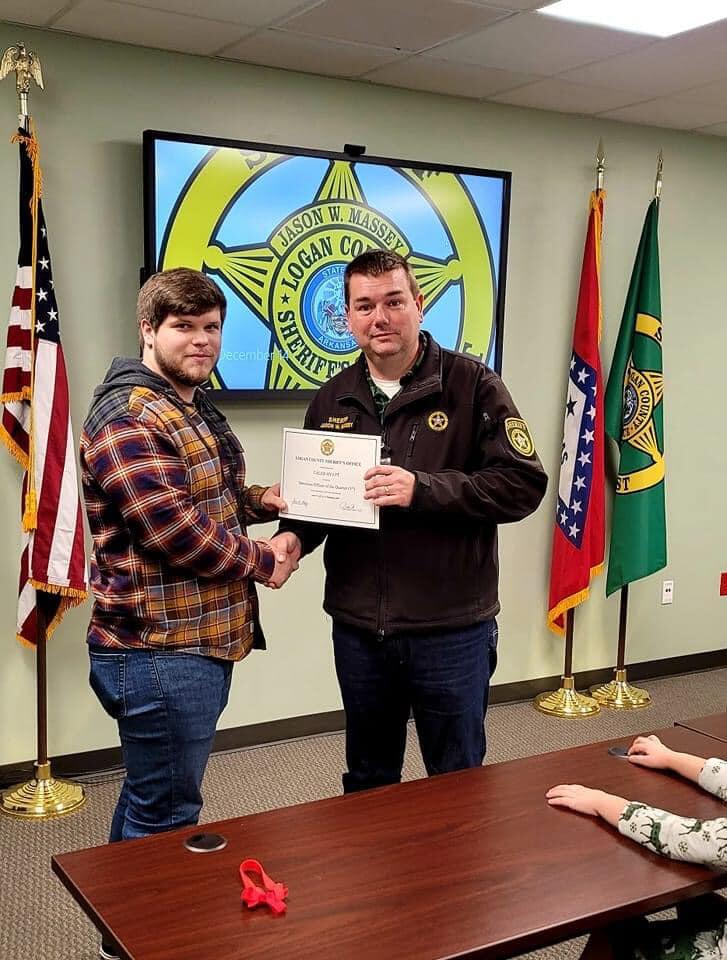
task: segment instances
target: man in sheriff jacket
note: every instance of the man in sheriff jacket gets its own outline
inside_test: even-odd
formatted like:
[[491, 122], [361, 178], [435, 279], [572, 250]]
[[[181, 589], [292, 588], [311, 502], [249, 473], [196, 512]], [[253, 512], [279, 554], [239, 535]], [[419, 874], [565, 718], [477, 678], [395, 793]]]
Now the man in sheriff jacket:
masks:
[[429, 775], [482, 765], [486, 747], [484, 724], [490, 678], [496, 663], [498, 596], [497, 524], [521, 520], [536, 509], [548, 483], [527, 427], [500, 378], [478, 360], [442, 348], [421, 329], [423, 299], [407, 261], [391, 251], [371, 250], [351, 261], [344, 274], [347, 319], [363, 355], [319, 390], [304, 418], [306, 428], [381, 435], [383, 463], [366, 473], [366, 497], [381, 509], [378, 532], [283, 520], [274, 545], [285, 548], [295, 562], [325, 540], [325, 609], [332, 617], [335, 661], [346, 717], [346, 772], [342, 780], [345, 793], [400, 781], [408, 716], [413, 712], [424, 762]]

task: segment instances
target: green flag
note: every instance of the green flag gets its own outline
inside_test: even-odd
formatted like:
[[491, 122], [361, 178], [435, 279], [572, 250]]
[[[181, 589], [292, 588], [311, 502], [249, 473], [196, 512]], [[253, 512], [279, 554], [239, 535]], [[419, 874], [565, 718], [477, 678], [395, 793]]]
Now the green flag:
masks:
[[658, 200], [654, 199], [648, 209], [639, 244], [605, 394], [605, 425], [607, 434], [619, 445], [620, 455], [613, 511], [606, 594], [610, 594], [626, 585], [666, 566], [666, 523], [665, 519], [662, 336], [658, 239]]

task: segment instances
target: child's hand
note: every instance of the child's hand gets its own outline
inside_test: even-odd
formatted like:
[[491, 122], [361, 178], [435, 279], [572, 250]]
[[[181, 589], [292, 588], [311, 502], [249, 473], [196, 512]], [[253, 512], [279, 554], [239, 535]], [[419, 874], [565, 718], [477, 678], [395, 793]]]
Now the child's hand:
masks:
[[586, 787], [581, 785], [566, 784], [553, 787], [546, 794], [548, 804], [552, 806], [559, 806], [585, 815], [601, 817], [615, 827], [628, 802], [626, 799], [603, 791]]
[[576, 812], [592, 816], [600, 815], [599, 806], [605, 795], [603, 791], [598, 790], [575, 784], [563, 784], [551, 788], [546, 794], [548, 804], [552, 806], [561, 806]]
[[672, 768], [674, 752], [663, 744], [656, 735], [640, 736], [635, 739], [628, 751], [628, 758], [633, 764], [653, 769], [660, 769], [667, 770]]

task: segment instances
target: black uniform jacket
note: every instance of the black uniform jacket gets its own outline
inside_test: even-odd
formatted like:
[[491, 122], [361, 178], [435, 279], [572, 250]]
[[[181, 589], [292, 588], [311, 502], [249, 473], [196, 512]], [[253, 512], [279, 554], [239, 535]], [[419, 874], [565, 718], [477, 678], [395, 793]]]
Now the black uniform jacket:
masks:
[[306, 414], [305, 428], [382, 435], [382, 456], [388, 452], [392, 463], [415, 473], [416, 484], [410, 508], [381, 507], [379, 531], [283, 520], [280, 530], [292, 530], [300, 537], [305, 554], [325, 540], [326, 579], [324, 609], [336, 620], [379, 634], [468, 626], [494, 616], [499, 611], [498, 588], [497, 524], [520, 520], [535, 510], [545, 493], [547, 477], [533, 447], [527, 427], [500, 377], [478, 360], [444, 349], [426, 334], [426, 352], [415, 373], [404, 378], [402, 390], [388, 404], [381, 425], [366, 376], [364, 356], [319, 389]]

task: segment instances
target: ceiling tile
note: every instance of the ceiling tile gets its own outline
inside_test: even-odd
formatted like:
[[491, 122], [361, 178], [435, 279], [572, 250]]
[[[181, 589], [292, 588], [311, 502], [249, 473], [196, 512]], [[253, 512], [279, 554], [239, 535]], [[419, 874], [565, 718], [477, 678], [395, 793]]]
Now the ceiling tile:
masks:
[[605, 88], [594, 87], [573, 83], [555, 78], [549, 78], [490, 98], [498, 102], [561, 112], [571, 112], [588, 115], [616, 108], [633, 102], [633, 98], [627, 93]]
[[477, 30], [507, 15], [507, 11], [462, 0], [439, 0], [435, 3], [426, 4], [423, 11], [421, 0], [334, 0], [326, 0], [309, 11], [285, 21], [285, 28], [292, 31], [330, 38], [367, 43], [384, 47], [394, 47], [409, 51], [419, 51], [466, 32]]
[[[176, 51], [209, 55], [231, 41], [231, 24], [217, 21], [175, 14], [138, 7], [132, 8], [125, 3], [120, 3], [115, 0], [82, 0], [79, 4], [58, 19], [54, 26], [62, 30], [92, 37]], [[247, 31], [242, 27], [232, 29], [240, 35]]]
[[123, 0], [129, 4], [193, 16], [203, 15], [205, 18], [253, 26], [267, 26], [289, 16], [293, 13], [321, 2], [321, 0], [249, 0], [205, 0], [202, 10], [200, 0]]
[[397, 50], [338, 42], [295, 34], [280, 30], [268, 30], [256, 34], [222, 51], [223, 57], [269, 66], [318, 74], [348, 77], [357, 77], [384, 63], [389, 62], [401, 55]]
[[557, 20], [534, 13], [523, 13], [497, 23], [478, 33], [437, 47], [436, 54], [438, 58], [477, 63], [483, 65], [548, 76], [594, 60], [643, 46], [647, 41], [638, 35]]
[[727, 76], [711, 83], [702, 85], [685, 90], [679, 90], [678, 95], [679, 99], [687, 101], [709, 104], [723, 104], [727, 103]]
[[564, 79], [639, 93], [646, 98], [674, 93], [683, 89], [711, 82], [727, 75], [727, 59], [724, 54], [727, 43], [727, 24], [722, 20], [707, 27], [653, 43], [639, 51], [626, 53], [564, 73]]
[[697, 127], [696, 132], [710, 135], [727, 137], [727, 122], [717, 124], [698, 128]]
[[0, 20], [43, 26], [56, 14], [67, 5], [68, 0], [35, 0], [31, 3], [27, 0], [1, 0], [0, 5]]
[[679, 129], [694, 129], [727, 121], [727, 102], [722, 106], [689, 102], [676, 97], [663, 97], [609, 111], [601, 112], [600, 117], [628, 122]]
[[365, 79], [378, 83], [411, 89], [468, 97], [483, 98], [499, 91], [527, 83], [534, 78], [530, 75], [474, 65], [442, 61], [423, 56], [418, 56], [380, 68], [367, 75]]

